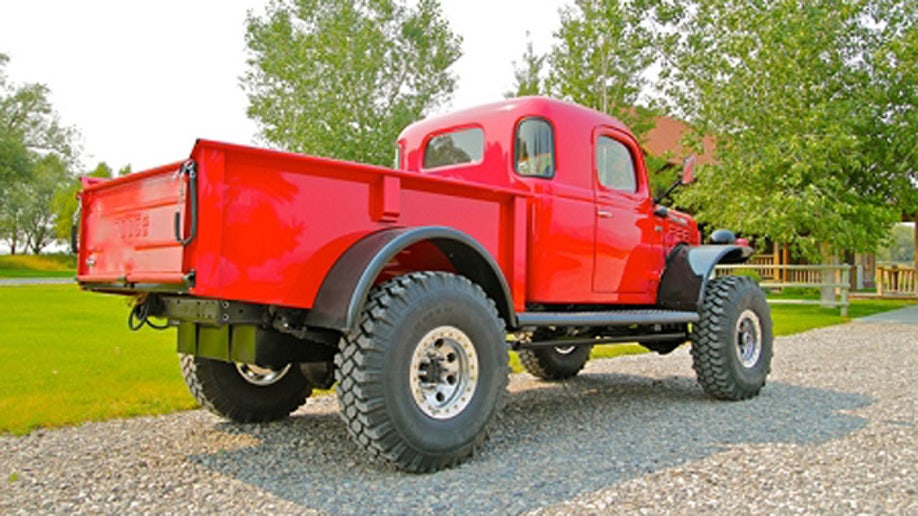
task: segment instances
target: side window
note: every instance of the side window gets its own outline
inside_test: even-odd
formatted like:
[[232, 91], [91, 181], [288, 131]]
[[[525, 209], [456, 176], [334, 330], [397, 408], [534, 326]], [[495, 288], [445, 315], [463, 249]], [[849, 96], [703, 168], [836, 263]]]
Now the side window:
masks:
[[632, 157], [628, 149], [621, 143], [611, 138], [604, 136], [599, 136], [596, 147], [596, 167], [600, 184], [607, 188], [630, 193], [637, 192], [637, 185]]
[[423, 169], [432, 169], [454, 165], [479, 162], [483, 159], [484, 145], [484, 135], [481, 128], [467, 128], [435, 136], [429, 140], [425, 147], [423, 165]]
[[518, 125], [515, 146], [515, 169], [519, 175], [538, 177], [553, 177], [555, 164], [553, 128], [545, 119], [531, 118], [524, 120]]

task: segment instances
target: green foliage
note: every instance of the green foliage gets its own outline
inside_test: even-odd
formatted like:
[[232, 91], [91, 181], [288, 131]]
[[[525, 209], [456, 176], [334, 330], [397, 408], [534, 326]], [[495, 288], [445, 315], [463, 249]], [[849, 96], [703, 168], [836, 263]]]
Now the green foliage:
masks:
[[859, 136], [869, 139], [870, 144], [866, 149], [874, 165], [868, 171], [871, 179], [883, 186], [889, 200], [908, 217], [918, 217], [918, 3], [901, 0], [882, 0], [875, 3], [873, 17], [881, 22], [875, 29], [876, 44], [871, 47], [872, 53], [865, 56], [870, 66], [869, 101], [861, 104], [862, 114]]
[[640, 95], [646, 84], [645, 74], [657, 57], [655, 35], [645, 20], [654, 15], [654, 2], [639, 0], [575, 0], [574, 4], [561, 9], [561, 27], [555, 35], [556, 41], [548, 57], [551, 69], [548, 81], [548, 89], [552, 94], [612, 115], [621, 120], [640, 137], [653, 128], [653, 111], [639, 106]]
[[898, 224], [892, 228], [888, 242], [879, 248], [877, 254], [877, 260], [887, 262], [912, 263], [915, 255], [915, 231], [914, 226], [906, 224]]
[[[542, 94], [564, 99], [607, 113], [624, 122], [642, 142], [646, 141], [648, 132], [655, 128], [655, 117], [661, 112], [654, 104], [653, 93], [655, 89], [648, 81], [664, 55], [661, 51], [670, 36], [660, 29], [679, 17], [682, 12], [680, 5], [666, 0], [578, 0], [560, 10], [560, 28], [554, 35], [554, 43], [546, 55], [536, 55], [529, 41], [520, 62], [515, 64], [515, 91], [507, 92], [506, 97], [536, 94]], [[680, 171], [669, 163], [670, 155], [654, 156], [648, 153], [645, 157], [654, 192], [662, 192], [679, 177]]]
[[33, 180], [24, 185], [29, 193], [30, 203], [24, 213], [24, 222], [27, 247], [34, 254], [40, 254], [44, 248], [57, 239], [54, 229], [55, 221], [54, 200], [60, 190], [66, 187], [71, 178], [66, 164], [55, 154], [49, 154], [37, 162], [33, 172]]
[[648, 152], [645, 155], [645, 163], [648, 173], [652, 192], [654, 196], [662, 194], [668, 187], [681, 178], [682, 170], [680, 167], [676, 167], [670, 164], [669, 159], [671, 157], [670, 152], [663, 156], [655, 156]]
[[717, 164], [699, 169], [699, 185], [682, 193], [681, 201], [692, 206], [702, 221], [792, 244], [796, 250], [812, 259], [841, 250], [867, 252], [873, 250], [900, 215], [906, 199], [913, 198], [915, 162], [915, 92], [918, 87], [914, 66], [915, 5], [903, 2], [868, 3], [852, 0], [785, 1], [753, 5], [741, 0], [696, 0], [686, 10], [676, 33], [684, 36], [669, 41], [672, 65], [664, 69], [672, 97], [703, 134], [717, 135]]
[[19, 139], [10, 134], [4, 134], [0, 136], [0, 192], [2, 192], [12, 184], [19, 180], [26, 178], [30, 170], [29, 155], [27, 149]]
[[452, 33], [437, 0], [419, 0], [412, 8], [398, 0], [271, 0], [263, 17], [250, 14], [247, 21], [248, 71], [242, 79], [249, 98], [248, 115], [259, 123], [262, 137], [268, 142], [288, 150], [382, 165], [391, 165], [396, 137], [404, 127], [447, 99], [455, 89], [455, 78], [448, 69], [460, 56], [460, 38]]
[[59, 191], [67, 188], [77, 153], [75, 143], [77, 134], [75, 130], [61, 124], [48, 99], [50, 91], [42, 84], [13, 84], [6, 78], [5, 69], [8, 58], [0, 53], [0, 200], [0, 240], [5, 240], [13, 253], [25, 250], [37, 254], [56, 239], [55, 222]]
[[522, 57], [522, 63], [514, 62], [514, 75], [515, 85], [512, 91], [505, 93], [506, 98], [527, 96], [528, 95], [541, 95], [545, 93], [545, 85], [544, 72], [546, 56], [536, 54], [529, 34], [527, 31], [527, 42], [526, 49]]
[[50, 91], [44, 84], [27, 84], [17, 85], [9, 82], [4, 69], [10, 59], [4, 54], [0, 54], [0, 133], [6, 138], [14, 138], [30, 151], [43, 154], [54, 153], [68, 162], [76, 157], [77, 150], [74, 142], [77, 136], [75, 129], [62, 125], [49, 100]]
[[0, 287], [0, 310], [6, 315], [0, 319], [0, 408], [0, 433], [22, 434], [37, 428], [148, 414], [161, 414], [194, 407], [194, 402], [183, 383], [175, 351], [174, 331], [160, 332], [149, 330], [131, 333], [124, 322], [129, 310], [124, 298], [80, 292], [75, 286], [30, 286], [26, 287]]
[[59, 190], [66, 187], [69, 177], [67, 166], [57, 154], [49, 154], [40, 158], [33, 158], [29, 179], [7, 186], [5, 193], [5, 201], [0, 210], [0, 235], [6, 238], [14, 252], [20, 247], [34, 254], [38, 254], [56, 239], [54, 231], [55, 216], [54, 209], [54, 200]]

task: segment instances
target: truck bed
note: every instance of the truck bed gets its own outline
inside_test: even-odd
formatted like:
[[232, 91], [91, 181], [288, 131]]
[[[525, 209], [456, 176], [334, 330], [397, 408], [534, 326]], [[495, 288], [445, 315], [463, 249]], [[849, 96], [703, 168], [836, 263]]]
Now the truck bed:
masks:
[[445, 226], [467, 233], [490, 252], [511, 284], [515, 299], [524, 300], [526, 256], [526, 193], [429, 175], [203, 140], [198, 140], [188, 160], [86, 186], [81, 194], [81, 211], [78, 282], [85, 289], [128, 294], [169, 291], [204, 297], [310, 309], [322, 281], [341, 254], [364, 236], [388, 227]]

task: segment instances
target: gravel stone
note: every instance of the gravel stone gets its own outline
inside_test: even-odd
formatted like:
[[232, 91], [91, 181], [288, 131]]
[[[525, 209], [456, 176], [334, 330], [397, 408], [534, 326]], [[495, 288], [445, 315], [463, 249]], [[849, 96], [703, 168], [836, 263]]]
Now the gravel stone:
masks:
[[526, 374], [512, 376], [509, 398], [480, 454], [455, 469], [428, 475], [408, 475], [373, 461], [348, 439], [333, 396], [310, 399], [290, 420], [271, 424], [233, 424], [199, 410], [163, 416], [84, 424], [78, 427], [39, 431], [23, 437], [0, 436], [0, 514], [93, 512], [170, 513], [198, 512], [336, 514], [417, 512], [577, 514], [622, 513], [918, 513], [918, 398], [914, 380], [917, 367], [918, 326], [858, 323], [822, 329], [776, 340], [772, 376], [759, 397], [741, 402], [719, 402], [706, 397], [695, 382], [687, 348], [666, 356], [645, 355], [590, 362], [578, 378], [562, 383], [541, 382]]

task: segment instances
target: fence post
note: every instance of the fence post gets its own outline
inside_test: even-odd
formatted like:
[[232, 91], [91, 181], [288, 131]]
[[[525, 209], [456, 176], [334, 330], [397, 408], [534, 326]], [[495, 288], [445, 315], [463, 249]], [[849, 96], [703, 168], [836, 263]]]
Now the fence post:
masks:
[[841, 305], [841, 316], [847, 319], [849, 306], [848, 295], [850, 284], [850, 269], [846, 267], [841, 270], [840, 269], [841, 281], [842, 286], [840, 290], [841, 297], [840, 301]]

